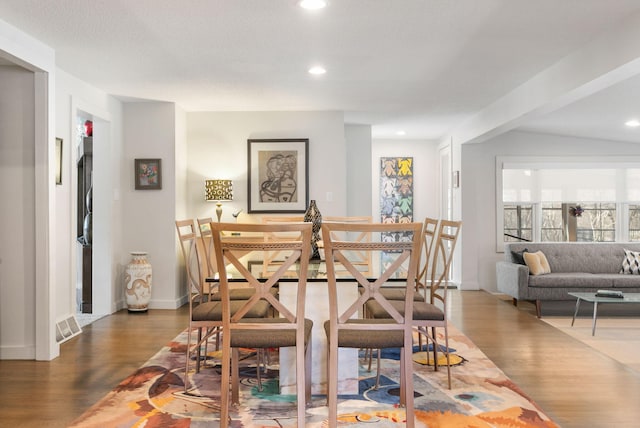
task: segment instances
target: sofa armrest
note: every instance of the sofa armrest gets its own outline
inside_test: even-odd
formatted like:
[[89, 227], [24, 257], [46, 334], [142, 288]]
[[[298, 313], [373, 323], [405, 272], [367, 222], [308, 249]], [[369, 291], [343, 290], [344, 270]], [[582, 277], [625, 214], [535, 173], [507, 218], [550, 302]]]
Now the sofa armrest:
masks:
[[504, 261], [498, 261], [496, 264], [496, 270], [497, 290], [519, 300], [528, 300], [528, 284], [529, 270], [527, 266]]

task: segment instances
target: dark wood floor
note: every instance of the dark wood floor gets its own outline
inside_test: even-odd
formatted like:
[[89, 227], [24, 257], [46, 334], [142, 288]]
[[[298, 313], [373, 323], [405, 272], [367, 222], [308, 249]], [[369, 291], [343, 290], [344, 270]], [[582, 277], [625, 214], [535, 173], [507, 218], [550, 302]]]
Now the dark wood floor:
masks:
[[[455, 291], [451, 292], [451, 322], [472, 340], [561, 427], [636, 427], [640, 418], [640, 374], [593, 350], [536, 318], [532, 305], [522, 304], [520, 308], [484, 292]], [[0, 427], [64, 427], [102, 397], [186, 327], [188, 311], [184, 307], [176, 311], [152, 310], [145, 314], [132, 314], [122, 311], [87, 326], [81, 335], [62, 345], [60, 357], [50, 362], [20, 361], [0, 361]]]

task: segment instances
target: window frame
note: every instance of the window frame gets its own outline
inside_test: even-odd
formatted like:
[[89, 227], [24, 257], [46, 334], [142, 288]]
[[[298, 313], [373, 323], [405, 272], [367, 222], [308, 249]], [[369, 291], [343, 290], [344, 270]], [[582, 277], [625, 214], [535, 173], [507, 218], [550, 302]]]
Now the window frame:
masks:
[[[613, 168], [620, 171], [627, 169], [640, 169], [640, 156], [577, 156], [573, 157], [559, 156], [554, 157], [542, 156], [525, 157], [521, 156], [496, 156], [495, 182], [496, 208], [496, 253], [504, 252], [505, 245], [504, 232], [503, 173], [503, 169], [558, 169]], [[629, 206], [634, 205], [640, 206], [640, 201], [626, 201], [627, 194], [624, 187], [626, 183], [624, 179], [619, 179], [617, 184], [616, 201], [608, 201], [615, 204], [616, 213], [615, 218], [616, 223], [614, 235], [615, 242], [623, 242], [629, 239], [630, 217]], [[533, 213], [534, 234], [534, 241], [540, 241], [540, 223], [542, 214], [541, 203], [537, 201], [524, 202], [538, 207]], [[506, 205], [516, 205], [516, 202], [507, 202]]]

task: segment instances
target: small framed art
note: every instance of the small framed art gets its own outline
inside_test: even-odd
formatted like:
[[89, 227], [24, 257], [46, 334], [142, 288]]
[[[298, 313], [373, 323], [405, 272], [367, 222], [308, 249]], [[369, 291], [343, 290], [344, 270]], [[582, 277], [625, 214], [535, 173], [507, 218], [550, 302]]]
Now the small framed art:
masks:
[[158, 190], [162, 188], [162, 176], [161, 159], [135, 159], [134, 169], [135, 185], [135, 190]]

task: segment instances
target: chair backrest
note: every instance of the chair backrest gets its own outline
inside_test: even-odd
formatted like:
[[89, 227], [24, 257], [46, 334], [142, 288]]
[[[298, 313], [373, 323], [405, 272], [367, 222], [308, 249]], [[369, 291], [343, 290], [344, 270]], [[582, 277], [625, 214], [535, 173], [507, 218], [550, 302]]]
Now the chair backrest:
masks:
[[[262, 277], [265, 278], [269, 277], [272, 273], [274, 268], [281, 264], [282, 252], [281, 250], [273, 250], [264, 253], [262, 263]], [[298, 216], [267, 216], [262, 218], [262, 224], [272, 224], [295, 223], [299, 223], [304, 221], [304, 215], [300, 215]], [[292, 239], [299, 239], [299, 236], [291, 236], [291, 233], [274, 232], [272, 233], [265, 233], [264, 237], [265, 241], [270, 241], [274, 242], [279, 241], [284, 241]]]
[[431, 304], [438, 300], [444, 304], [444, 310], [446, 310], [446, 300], [449, 276], [451, 265], [456, 244], [462, 224], [462, 221], [441, 220], [438, 226], [433, 250], [430, 280]]
[[198, 251], [198, 236], [192, 218], [185, 220], [176, 220], [175, 223], [181, 250], [185, 264], [187, 281], [188, 293], [197, 293], [196, 300], [202, 302], [204, 298], [203, 281], [203, 277], [201, 270], [204, 261], [202, 260]]
[[430, 285], [432, 261], [432, 252], [434, 244], [436, 240], [437, 230], [439, 220], [428, 217], [426, 217], [423, 224], [422, 235], [422, 255], [418, 266], [419, 266], [416, 283], [416, 292], [422, 290], [426, 297], [427, 290], [430, 290]]
[[[202, 248], [202, 254], [204, 261], [207, 265], [202, 267], [206, 268], [206, 275], [209, 277], [213, 277], [217, 271], [215, 263], [215, 258], [213, 248], [213, 244], [212, 235], [210, 227], [210, 223], [212, 223], [212, 218], [210, 217], [196, 219], [200, 236], [200, 244], [199, 248]], [[204, 274], [205, 269], [200, 270]]]
[[[372, 251], [353, 251], [349, 257], [353, 264], [359, 267], [359, 268], [366, 276], [373, 277]], [[371, 216], [325, 216], [323, 219], [323, 223], [334, 223], [336, 222], [350, 224], [370, 224], [374, 221]], [[359, 232], [350, 239], [352, 239], [357, 242], [371, 242], [371, 232]], [[333, 231], [332, 236], [333, 240], [340, 240], [342, 235], [344, 235], [348, 232], [342, 231], [343, 232]], [[344, 271], [340, 272], [336, 271], [338, 276], [342, 276]]]
[[[239, 273], [242, 280], [255, 289], [255, 294], [230, 316], [229, 310], [229, 279], [226, 269], [220, 269], [219, 273], [220, 287], [220, 292], [223, 303], [223, 328], [227, 328], [224, 323], [231, 325], [237, 322], [262, 300], [266, 300], [276, 311], [283, 318], [290, 323], [294, 323], [304, 318], [307, 273], [311, 247], [311, 223], [255, 224], [221, 223], [212, 223], [211, 226], [217, 265], [222, 266], [232, 265]], [[284, 258], [278, 269], [266, 279], [258, 278], [248, 269], [240, 258], [249, 252], [262, 254], [278, 250]], [[270, 290], [291, 268], [298, 272], [298, 282], [296, 304], [295, 311], [288, 307], [278, 300]], [[282, 241], [264, 240], [258, 236], [279, 233], [286, 233], [294, 235], [299, 238]], [[251, 328], [250, 324], [242, 322], [242, 328]], [[239, 232], [241, 236], [231, 236], [235, 232]], [[242, 237], [243, 233], [247, 234], [246, 238]]]
[[[411, 324], [412, 315], [413, 295], [415, 287], [415, 274], [406, 275], [404, 314], [400, 313], [380, 292], [380, 288], [399, 271], [416, 272], [420, 253], [422, 223], [339, 223], [327, 222], [321, 225], [326, 255], [327, 275], [329, 290], [330, 321], [333, 329], [345, 324], [348, 319], [358, 315], [366, 302], [370, 300], [376, 300], [395, 321], [384, 328], [389, 329], [403, 329]], [[349, 254], [359, 251], [371, 253], [384, 253], [391, 256], [391, 261], [381, 266], [381, 271], [375, 279], [367, 278], [349, 258]], [[363, 290], [353, 302], [341, 302], [341, 306], [346, 306], [347, 310], [338, 310], [336, 264], [342, 265], [358, 283]], [[364, 232], [369, 234], [369, 241], [361, 241], [353, 238]], [[385, 239], [391, 234], [404, 237], [400, 240]], [[354, 328], [351, 323], [348, 328]], [[365, 325], [364, 330], [369, 329]]]

